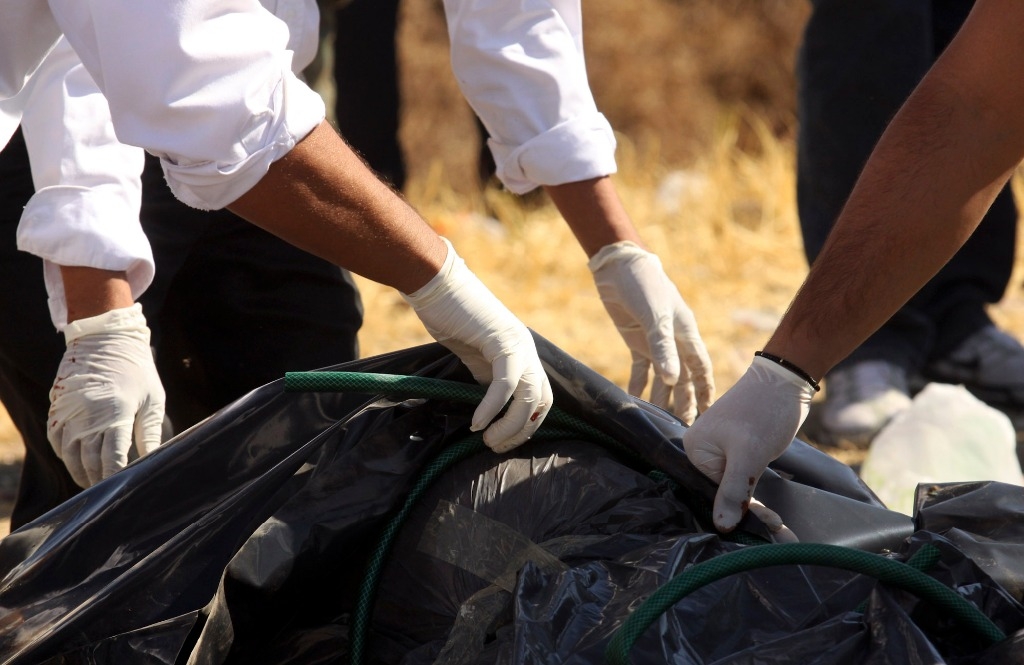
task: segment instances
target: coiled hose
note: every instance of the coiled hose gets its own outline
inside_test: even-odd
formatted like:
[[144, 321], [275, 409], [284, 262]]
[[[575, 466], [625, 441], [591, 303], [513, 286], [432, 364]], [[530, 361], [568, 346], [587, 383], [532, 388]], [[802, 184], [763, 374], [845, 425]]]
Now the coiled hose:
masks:
[[[629, 651], [643, 632], [663, 613], [688, 594], [710, 583], [736, 573], [776, 565], [818, 565], [834, 567], [871, 576], [908, 591], [949, 613], [988, 642], [995, 643], [1005, 639], [1005, 634], [983, 613], [953, 590], [922, 572], [938, 560], [938, 549], [931, 545], [924, 546], [911, 561], [904, 563], [859, 550], [832, 545], [801, 543], [763, 545], [763, 541], [757, 540], [759, 546], [733, 551], [692, 566], [648, 597], [627, 619], [612, 637], [605, 651], [606, 662], [612, 665], [627, 665]], [[291, 392], [347, 392], [407, 398], [440, 399], [477, 404], [486, 390], [478, 385], [423, 377], [354, 372], [290, 372], [285, 374], [285, 390]], [[456, 463], [486, 449], [480, 433], [475, 433], [447, 448], [427, 467], [410, 492], [404, 505], [385, 527], [377, 546], [371, 555], [353, 616], [350, 638], [350, 665], [362, 665], [371, 611], [380, 573], [392, 544], [406, 518], [421, 496], [441, 473]], [[560, 410], [555, 406], [533, 439], [581, 438], [595, 442], [635, 459], [636, 453], [585, 422]]]

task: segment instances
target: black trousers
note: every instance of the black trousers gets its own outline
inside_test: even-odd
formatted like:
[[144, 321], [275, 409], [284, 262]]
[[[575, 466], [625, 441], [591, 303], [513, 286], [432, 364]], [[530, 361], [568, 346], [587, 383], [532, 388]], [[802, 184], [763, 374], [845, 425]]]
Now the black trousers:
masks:
[[[817, 256], [873, 147], [890, 120], [962, 24], [972, 5], [971, 0], [815, 0], [798, 58], [798, 208], [805, 249], [809, 262]], [[1013, 268], [1017, 212], [1009, 187], [1001, 192], [976, 232], [951, 261], [905, 306], [841, 364], [870, 359], [888, 360], [914, 374], [931, 359], [944, 357], [969, 335], [992, 322], [984, 308], [1002, 298]]]
[[340, 133], [380, 176], [402, 191], [406, 178], [406, 167], [399, 140], [400, 98], [396, 40], [399, 0], [351, 0], [334, 11], [334, 49], [335, 115]]
[[[400, 103], [399, 69], [396, 36], [398, 22], [399, 0], [350, 0], [334, 11], [333, 73], [336, 90], [334, 110], [339, 132], [379, 175], [399, 191], [405, 187], [407, 169], [399, 139]], [[477, 166], [480, 181], [485, 184], [494, 176], [496, 168], [492, 154], [486, 144], [487, 135], [482, 123], [474, 116], [477, 131], [481, 140]]]
[[[152, 331], [155, 356], [167, 395], [167, 416], [174, 431], [183, 430], [251, 390], [283, 376], [286, 371], [314, 369], [354, 359], [358, 356], [357, 334], [362, 322], [362, 304], [350, 274], [298, 249], [226, 211], [206, 212], [189, 208], [175, 199], [166, 185], [157, 160], [148, 156], [144, 176], [142, 223], [153, 247], [156, 264], [155, 281], [139, 300]], [[0, 398], [25, 441], [26, 455], [10, 526], [14, 530], [79, 492], [46, 438], [48, 393], [64, 350], [63, 337], [54, 331], [47, 308], [40, 260], [15, 248], [15, 229], [23, 207], [33, 193], [27, 154], [19, 133], [0, 155], [1, 270], [0, 307], [5, 314], [0, 325]]]
[[49, 313], [41, 259], [16, 249], [16, 231], [22, 210], [34, 191], [23, 138], [19, 130], [0, 154], [0, 294], [0, 398], [25, 443], [25, 454], [11, 520], [12, 531], [80, 491], [50, 446], [46, 434], [49, 393], [65, 348], [63, 336], [54, 329]]

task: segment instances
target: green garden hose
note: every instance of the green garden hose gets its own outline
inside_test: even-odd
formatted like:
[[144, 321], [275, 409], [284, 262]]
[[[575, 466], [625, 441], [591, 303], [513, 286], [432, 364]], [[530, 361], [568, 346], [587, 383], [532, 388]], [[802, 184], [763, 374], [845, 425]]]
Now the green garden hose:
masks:
[[[474, 433], [464, 439], [444, 449], [438, 457], [430, 463], [410, 491], [401, 509], [388, 523], [383, 530], [377, 545], [368, 561], [366, 574], [361, 585], [352, 617], [350, 636], [350, 664], [357, 665], [363, 663], [368, 630], [378, 583], [392, 545], [407, 517], [431, 484], [446, 470], [457, 463], [487, 449], [480, 433]], [[552, 428], [538, 432], [534, 439], [561, 440], [573, 436], [572, 432]]]
[[[285, 376], [285, 390], [296, 392], [346, 392], [447, 400], [472, 404], [479, 403], [487, 390], [481, 385], [426, 377], [352, 372], [288, 372]], [[580, 419], [568, 414], [554, 405], [545, 420], [545, 424], [559, 426], [576, 432], [580, 435], [634, 457], [635, 453], [614, 439]]]
[[[351, 622], [349, 662], [353, 665], [361, 665], [364, 659], [367, 635], [379, 578], [394, 540], [409, 514], [425, 491], [443, 472], [458, 462], [487, 449], [480, 433], [474, 433], [445, 448], [426, 468], [409, 493], [401, 509], [385, 526], [367, 565], [367, 571], [360, 588]], [[290, 372], [285, 374], [285, 390], [291, 392], [348, 392], [411, 398], [441, 399], [476, 404], [482, 399], [486, 389], [478, 385], [422, 377], [352, 372]], [[599, 430], [553, 406], [533, 440], [563, 440], [574, 437], [592, 440], [636, 458], [636, 454]]]
[[[485, 388], [480, 385], [427, 377], [355, 372], [310, 371], [306, 372], [288, 372], [285, 376], [285, 390], [291, 392], [342, 392], [410, 398], [439, 399], [477, 405], [485, 394]], [[554, 405], [537, 434], [556, 426], [574, 433], [565, 438], [577, 438], [597, 443], [627, 459], [635, 466], [651, 468], [650, 463], [642, 458], [637, 452], [579, 418], [568, 414]], [[685, 491], [688, 502], [698, 518], [706, 525], [712, 525], [712, 504], [700, 496]], [[726, 540], [752, 545], [766, 543], [764, 539], [756, 535], [738, 530], [724, 536]]]
[[[928, 544], [910, 561], [903, 563], [859, 550], [832, 545], [799, 543], [766, 545], [756, 538], [751, 544], [762, 545], [730, 552], [691, 567], [650, 596], [616, 631], [605, 652], [607, 662], [613, 665], [626, 665], [630, 649], [643, 632], [664, 612], [686, 595], [707, 584], [735, 573], [773, 565], [819, 565], [835, 567], [873, 576], [882, 581], [907, 590], [949, 612], [964, 624], [992, 643], [1000, 641], [1006, 636], [989, 618], [951, 589], [923, 573], [938, 557], [938, 549]], [[476, 404], [485, 395], [483, 386], [423, 377], [353, 372], [288, 372], [285, 377], [285, 390], [292, 392], [349, 392], [412, 398], [441, 399]], [[370, 616], [380, 574], [392, 544], [406, 518], [421, 496], [441, 473], [456, 463], [486, 449], [480, 433], [475, 433], [447, 448], [427, 467], [410, 492], [403, 506], [385, 527], [377, 546], [371, 556], [354, 612], [350, 637], [350, 664], [362, 665]], [[612, 438], [581, 420], [554, 407], [533, 439], [583, 438], [606, 446], [635, 459], [636, 454]]]
[[692, 566], [655, 592], [631, 614], [613, 636], [605, 651], [606, 662], [612, 665], [628, 665], [628, 652], [640, 636], [659, 616], [688, 594], [710, 583], [736, 573], [776, 565], [819, 565], [843, 569], [875, 577], [881, 581], [911, 592], [950, 614], [987, 641], [995, 643], [1005, 639], [1005, 634], [983, 613], [953, 590], [909, 565], [861, 550], [826, 544], [786, 543], [736, 550]]

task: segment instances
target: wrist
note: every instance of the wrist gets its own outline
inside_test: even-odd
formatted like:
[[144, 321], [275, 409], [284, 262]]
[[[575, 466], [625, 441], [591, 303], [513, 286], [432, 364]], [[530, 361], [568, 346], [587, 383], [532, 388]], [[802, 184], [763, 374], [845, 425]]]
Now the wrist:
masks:
[[820, 382], [796, 364], [780, 356], [763, 351], [754, 352], [755, 360], [759, 358], [770, 363], [775, 366], [781, 367], [793, 375], [806, 383], [816, 392], [820, 391]]
[[118, 332], [148, 332], [146, 321], [140, 304], [134, 303], [128, 307], [114, 309], [94, 316], [77, 319], [67, 325], [64, 329], [65, 340], [69, 344], [79, 338], [94, 334]]
[[410, 293], [402, 293], [403, 298], [412, 306], [419, 307], [427, 304], [437, 294], [443, 291], [448, 284], [456, 267], [456, 263], [460, 258], [449, 240], [442, 237], [441, 239], [447, 248], [447, 252], [444, 262], [436, 274], [421, 287]]
[[634, 241], [624, 240], [608, 244], [600, 248], [588, 261], [588, 267], [592, 273], [595, 273], [610, 263], [620, 261], [625, 262], [635, 258], [650, 257], [661, 263], [657, 256], [648, 251]]

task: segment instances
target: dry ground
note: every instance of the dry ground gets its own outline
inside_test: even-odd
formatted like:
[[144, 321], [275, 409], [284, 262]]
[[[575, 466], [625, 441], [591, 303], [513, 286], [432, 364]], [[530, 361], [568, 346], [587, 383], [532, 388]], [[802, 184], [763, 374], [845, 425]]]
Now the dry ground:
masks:
[[[800, 0], [586, 0], [585, 7], [589, 75], [598, 103], [618, 132], [620, 173], [614, 176], [629, 212], [696, 314], [714, 363], [719, 393], [730, 387], [768, 336], [805, 274], [794, 199], [794, 98], [793, 61], [808, 6]], [[407, 195], [436, 229], [450, 238], [475, 272], [530, 327], [617, 384], [625, 387], [630, 357], [599, 302], [582, 253], [552, 207], [541, 200], [522, 201], [493, 188], [483, 189], [476, 178], [477, 141], [472, 119], [448, 69], [444, 25], [434, 2], [404, 3], [400, 39], [403, 68], [403, 142], [411, 169]], [[361, 280], [367, 318], [361, 337], [362, 354], [368, 356], [431, 341], [397, 293]], [[0, 420], [0, 519], [12, 496], [21, 452], [17, 433], [5, 417]], [[996, 320], [1024, 337], [1024, 277], [1019, 267], [1004, 300], [992, 310]], [[835, 446], [826, 450], [854, 465], [863, 452]]]

